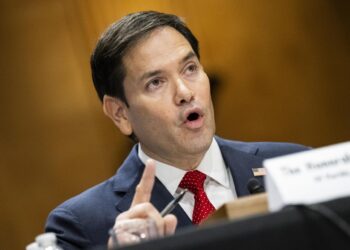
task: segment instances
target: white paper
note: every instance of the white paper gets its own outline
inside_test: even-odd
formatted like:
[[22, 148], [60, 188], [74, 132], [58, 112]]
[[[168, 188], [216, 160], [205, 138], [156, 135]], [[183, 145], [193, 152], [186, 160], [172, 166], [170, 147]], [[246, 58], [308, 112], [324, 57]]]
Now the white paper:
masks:
[[309, 204], [316, 203], [350, 195], [350, 141], [321, 148], [266, 160], [262, 163], [266, 169], [267, 174], [265, 178], [265, 183], [268, 195], [269, 208], [271, 212], [281, 209], [283, 206], [291, 204]]

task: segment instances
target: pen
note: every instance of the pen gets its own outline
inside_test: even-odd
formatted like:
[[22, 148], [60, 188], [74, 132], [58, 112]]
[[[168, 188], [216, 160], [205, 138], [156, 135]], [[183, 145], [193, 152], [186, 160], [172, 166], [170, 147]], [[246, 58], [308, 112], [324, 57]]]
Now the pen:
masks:
[[184, 196], [184, 194], [188, 191], [187, 189], [183, 189], [172, 201], [168, 203], [166, 207], [162, 210], [160, 214], [161, 214], [162, 218], [163, 217], [171, 212], [181, 200]]

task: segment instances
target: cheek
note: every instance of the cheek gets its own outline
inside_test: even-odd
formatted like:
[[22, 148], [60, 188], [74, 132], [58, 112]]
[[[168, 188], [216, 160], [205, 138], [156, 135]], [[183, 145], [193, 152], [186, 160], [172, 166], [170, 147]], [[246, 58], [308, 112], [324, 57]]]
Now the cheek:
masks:
[[197, 91], [202, 97], [207, 99], [209, 96], [209, 100], [211, 98], [210, 91], [210, 83], [208, 78], [205, 72], [203, 72], [201, 73], [196, 85]]
[[149, 129], [166, 129], [171, 122], [171, 115], [170, 117], [171, 111], [168, 110], [170, 109], [166, 109], [165, 110], [164, 105], [157, 105], [152, 108], [143, 108], [141, 107], [134, 110], [130, 116], [130, 120], [132, 125], [135, 129], [139, 128], [143, 130], [144, 129], [148, 128]]
[[208, 103], [211, 102], [211, 95], [210, 88], [210, 84], [205, 82], [202, 82], [198, 88], [198, 90], [197, 92], [200, 97], [200, 98], [204, 103], [205, 101], [208, 105]]

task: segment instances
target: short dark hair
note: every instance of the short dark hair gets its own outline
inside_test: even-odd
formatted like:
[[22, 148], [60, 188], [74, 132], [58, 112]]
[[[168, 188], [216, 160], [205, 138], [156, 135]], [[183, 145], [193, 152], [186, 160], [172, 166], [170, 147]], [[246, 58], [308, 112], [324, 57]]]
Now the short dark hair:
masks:
[[121, 99], [128, 107], [128, 104], [125, 95], [123, 83], [125, 76], [125, 69], [122, 61], [123, 57], [132, 46], [136, 44], [139, 40], [157, 28], [165, 26], [169, 26], [175, 29], [185, 37], [190, 44], [198, 59], [200, 58], [198, 41], [182, 19], [175, 15], [162, 13], [154, 11], [144, 11], [130, 14], [124, 17], [110, 26], [100, 38], [91, 56], [90, 65], [91, 63], [92, 76], [94, 85], [100, 99], [102, 102], [104, 94]]

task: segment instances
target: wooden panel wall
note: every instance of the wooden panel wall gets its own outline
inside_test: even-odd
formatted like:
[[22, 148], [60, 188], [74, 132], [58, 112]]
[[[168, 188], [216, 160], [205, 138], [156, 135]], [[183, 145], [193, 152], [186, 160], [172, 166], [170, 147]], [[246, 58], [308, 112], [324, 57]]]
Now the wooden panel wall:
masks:
[[329, 0], [297, 0], [264, 2], [249, 0], [165, 0], [151, 1], [105, 0], [101, 1], [89, 0], [13, 0], [0, 2], [0, 25], [1, 43], [0, 72], [0, 108], [1, 114], [0, 131], [0, 191], [1, 197], [0, 216], [0, 249], [22, 249], [41, 232], [48, 212], [61, 202], [112, 175], [128, 151], [130, 144], [104, 116], [90, 80], [89, 55], [100, 33], [113, 21], [130, 12], [151, 9], [173, 13], [183, 16], [199, 39], [201, 46], [202, 62], [208, 73], [216, 79], [215, 104], [218, 135], [232, 139], [254, 141], [266, 140], [283, 141], [292, 141], [317, 147], [350, 139], [349, 90], [350, 53], [349, 42], [349, 5], [346, 1], [335, 3]]

